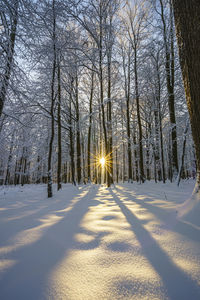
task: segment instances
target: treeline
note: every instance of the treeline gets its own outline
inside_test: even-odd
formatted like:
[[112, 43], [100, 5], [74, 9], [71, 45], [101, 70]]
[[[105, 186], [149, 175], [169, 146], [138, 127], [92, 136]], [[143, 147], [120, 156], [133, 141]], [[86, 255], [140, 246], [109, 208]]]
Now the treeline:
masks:
[[[103, 181], [109, 186], [114, 182], [123, 181], [133, 181], [143, 182], [147, 180], [163, 181], [194, 177], [196, 173], [195, 156], [178, 57], [171, 0], [140, 0], [136, 1], [110, 0], [67, 1], [61, 0], [42, 0], [38, 1], [24, 0], [2, 0], [0, 15], [0, 76], [1, 80], [0, 91], [0, 184], [48, 183], [48, 196], [52, 197], [52, 182], [57, 183], [58, 191], [63, 183], [70, 182], [76, 184], [92, 182], [99, 183]], [[106, 157], [106, 163], [103, 169], [99, 161], [101, 157]]]

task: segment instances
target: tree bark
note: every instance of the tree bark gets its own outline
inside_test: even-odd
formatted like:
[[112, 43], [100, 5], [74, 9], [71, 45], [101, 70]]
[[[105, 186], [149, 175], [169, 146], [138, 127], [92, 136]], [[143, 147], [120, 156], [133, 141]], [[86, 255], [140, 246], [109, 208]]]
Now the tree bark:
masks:
[[135, 46], [134, 53], [134, 65], [135, 83], [135, 90], [136, 102], [137, 114], [137, 118], [139, 134], [139, 163], [140, 171], [139, 178], [142, 183], [145, 181], [144, 169], [143, 158], [143, 151], [142, 138], [143, 140], [142, 133], [142, 128], [140, 112], [139, 97], [138, 81], [138, 77], [137, 60], [137, 50]]
[[[126, 91], [126, 107], [127, 129], [128, 149], [127, 148], [128, 156], [128, 181], [131, 181], [131, 183], [133, 178], [132, 173], [132, 156], [131, 145], [130, 122], [130, 112], [129, 114], [130, 106], [130, 70], [130, 50], [129, 48], [128, 57], [128, 72], [127, 76]], [[124, 72], [125, 74], [125, 69]]]
[[160, 94], [161, 96], [161, 87], [160, 72], [159, 68], [158, 59], [160, 57], [157, 57], [156, 62], [157, 81], [157, 88], [156, 99], [157, 103], [158, 117], [159, 131], [160, 147], [160, 151], [161, 161], [160, 165], [162, 166], [161, 171], [162, 169], [162, 178], [164, 184], [165, 182], [165, 172], [164, 155], [163, 139], [162, 124], [161, 107]]
[[186, 124], [186, 127], [184, 131], [183, 142], [182, 152], [181, 159], [179, 167], [179, 170], [177, 180], [177, 185], [179, 186], [181, 178], [182, 172], [183, 174], [184, 166], [184, 159], [185, 155], [186, 141], [186, 137], [189, 126], [189, 119]]
[[57, 71], [58, 89], [58, 101], [57, 116], [58, 134], [58, 155], [57, 172], [57, 190], [59, 190], [62, 188], [61, 181], [61, 175], [62, 157], [62, 149], [61, 132], [61, 83], [60, 66], [60, 56], [58, 60], [57, 58]]
[[55, 93], [54, 87], [55, 83], [56, 63], [56, 31], [55, 33], [56, 27], [55, 7], [55, 0], [52, 0], [53, 23], [53, 34], [52, 38], [53, 46], [53, 65], [52, 72], [51, 91], [51, 107], [50, 111], [51, 121], [51, 129], [49, 146], [48, 161], [48, 179], [47, 188], [48, 198], [52, 197], [53, 193], [52, 192], [52, 153], [53, 149], [54, 133], [54, 113]]
[[108, 72], [108, 88], [107, 92], [108, 102], [108, 123], [107, 121], [108, 127], [108, 154], [108, 167], [110, 175], [109, 178], [109, 185], [113, 183], [113, 159], [112, 134], [112, 113], [111, 94], [111, 53], [109, 53], [113, 50], [109, 50], [108, 59], [108, 68], [107, 66]]
[[74, 156], [74, 138], [72, 124], [72, 94], [73, 84], [73, 80], [72, 78], [71, 85], [71, 89], [69, 103], [69, 118], [68, 122], [69, 126], [69, 134], [70, 146], [70, 150], [71, 168], [71, 180], [73, 185], [76, 185], [75, 177], [75, 173]]
[[9, 184], [10, 174], [11, 163], [13, 155], [14, 139], [15, 130], [14, 132], [13, 130], [11, 141], [9, 152], [8, 160], [7, 165], [6, 175], [4, 183], [4, 185], [8, 185]]
[[177, 38], [179, 49], [180, 61], [182, 72], [187, 103], [188, 108], [189, 112], [192, 131], [196, 155], [197, 173], [197, 181], [196, 190], [199, 191], [200, 189], [200, 141], [199, 137], [200, 119], [200, 24], [200, 0], [173, 0], [174, 14], [176, 29]]
[[[104, 97], [103, 78], [103, 35], [103, 17], [102, 0], [100, 3], [100, 13], [99, 36], [99, 70], [100, 88], [100, 97], [102, 116], [102, 121], [104, 137], [105, 151], [105, 156], [106, 158], [109, 154], [108, 148], [107, 133], [106, 122], [105, 118], [104, 101]], [[110, 174], [108, 170], [108, 168], [105, 168], [107, 183], [108, 188], [110, 185]]]
[[90, 151], [91, 141], [91, 137], [92, 121], [92, 106], [93, 100], [94, 84], [94, 73], [92, 70], [91, 79], [91, 88], [90, 92], [89, 109], [89, 119], [88, 136], [88, 144], [87, 161], [87, 166], [88, 174], [87, 172], [88, 182], [92, 181], [91, 180], [91, 168], [90, 161], [91, 155]]
[[0, 96], [0, 117], [1, 117], [4, 105], [8, 87], [11, 73], [12, 69], [13, 58], [14, 54], [14, 50], [16, 37], [16, 33], [18, 20], [18, 14], [19, 0], [16, 0], [14, 5], [13, 12], [12, 11], [13, 18], [11, 24], [10, 35], [9, 37], [6, 61], [5, 72], [1, 85]]
[[80, 132], [80, 124], [79, 107], [79, 102], [78, 85], [78, 76], [76, 73], [75, 86], [75, 92], [76, 110], [76, 147], [77, 161], [76, 165], [77, 169], [77, 183], [80, 184], [81, 182], [81, 149]]

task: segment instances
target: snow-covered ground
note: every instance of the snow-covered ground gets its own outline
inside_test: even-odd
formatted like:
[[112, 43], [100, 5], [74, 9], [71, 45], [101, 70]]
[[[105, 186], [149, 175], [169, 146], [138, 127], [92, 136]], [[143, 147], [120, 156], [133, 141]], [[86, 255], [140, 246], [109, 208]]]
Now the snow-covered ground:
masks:
[[200, 227], [192, 220], [177, 219], [176, 208], [191, 195], [195, 182], [189, 181], [181, 184], [179, 188], [174, 184], [164, 184], [147, 183], [143, 185], [135, 184], [120, 184], [108, 189], [103, 186], [90, 185], [77, 188], [66, 184], [60, 192], [55, 192], [53, 199], [47, 199], [45, 185], [19, 187], [1, 188], [0, 193], [0, 300], [44, 300], [48, 299], [59, 300], [90, 300], [147, 299], [200, 300]]

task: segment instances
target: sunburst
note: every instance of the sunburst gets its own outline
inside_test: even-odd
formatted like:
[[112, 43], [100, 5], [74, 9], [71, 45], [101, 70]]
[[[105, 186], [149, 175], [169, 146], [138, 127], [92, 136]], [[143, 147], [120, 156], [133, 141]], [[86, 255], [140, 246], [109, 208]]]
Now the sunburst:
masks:
[[[113, 148], [112, 152], [111, 152], [106, 155], [103, 152], [103, 151], [100, 153], [95, 155], [94, 153], [90, 152], [90, 156], [91, 158], [90, 162], [90, 166], [96, 168], [97, 171], [98, 169], [98, 173], [101, 169], [101, 174], [104, 176], [102, 177], [106, 176], [107, 171], [112, 177], [112, 170], [114, 155], [114, 151], [119, 148], [119, 146], [117, 147], [113, 147]], [[118, 167], [122, 164], [120, 163], [122, 162], [118, 161]]]
[[111, 158], [111, 153], [110, 153], [106, 155], [91, 155], [93, 156], [92, 160], [91, 165], [94, 165], [98, 168], [102, 168], [100, 169], [104, 170], [106, 169], [110, 174], [112, 161]]
[[99, 162], [100, 162], [102, 168], [104, 168], [105, 164], [106, 164], [106, 160], [105, 157], [101, 157]]

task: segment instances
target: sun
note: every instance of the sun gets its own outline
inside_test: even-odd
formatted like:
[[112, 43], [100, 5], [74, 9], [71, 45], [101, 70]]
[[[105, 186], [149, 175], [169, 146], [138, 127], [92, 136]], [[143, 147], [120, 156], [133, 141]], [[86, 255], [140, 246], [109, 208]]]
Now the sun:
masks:
[[99, 158], [101, 159], [99, 160], [102, 167], [102, 169], [105, 165], [106, 161], [104, 157], [101, 157], [103, 158]]
[[91, 161], [91, 165], [95, 167], [95, 165], [98, 170], [99, 170], [100, 167], [104, 173], [105, 170], [110, 173], [111, 171], [112, 161], [110, 157], [111, 155], [111, 153], [109, 153], [106, 155], [105, 156], [102, 152], [100, 155], [100, 153], [96, 155], [91, 153], [92, 157]]

